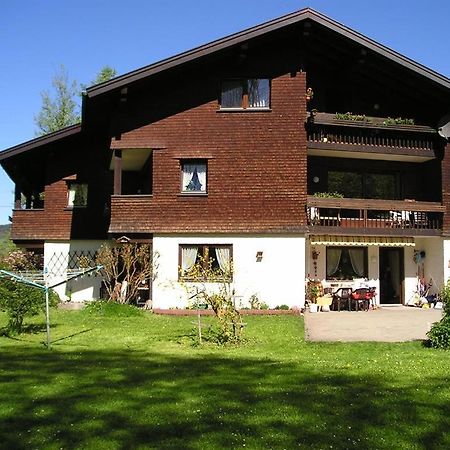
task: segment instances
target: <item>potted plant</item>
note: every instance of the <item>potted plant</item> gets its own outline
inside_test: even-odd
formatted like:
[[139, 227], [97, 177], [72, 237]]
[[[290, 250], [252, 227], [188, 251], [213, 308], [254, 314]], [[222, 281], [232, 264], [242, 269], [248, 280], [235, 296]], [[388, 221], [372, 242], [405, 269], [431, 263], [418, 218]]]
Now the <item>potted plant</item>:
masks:
[[316, 305], [317, 299], [321, 294], [321, 290], [319, 285], [314, 283], [310, 283], [308, 287], [308, 294], [309, 306], [310, 312], [314, 313], [317, 312], [317, 303]]

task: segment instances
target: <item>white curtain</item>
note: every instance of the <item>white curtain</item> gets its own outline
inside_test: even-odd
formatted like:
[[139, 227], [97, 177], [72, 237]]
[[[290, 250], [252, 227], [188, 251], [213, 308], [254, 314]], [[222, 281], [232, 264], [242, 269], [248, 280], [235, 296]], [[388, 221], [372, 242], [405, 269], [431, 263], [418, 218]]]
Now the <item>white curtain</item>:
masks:
[[230, 271], [230, 248], [228, 247], [216, 247], [215, 249], [217, 261], [222, 272], [227, 273]]
[[196, 246], [183, 246], [181, 249], [181, 262], [183, 274], [188, 272], [192, 269], [195, 264], [197, 257], [198, 251], [198, 247]]
[[361, 278], [364, 274], [364, 249], [348, 249], [349, 254], [352, 267], [355, 273]]
[[183, 191], [190, 192], [206, 192], [206, 164], [183, 164]]
[[328, 277], [333, 275], [337, 272], [339, 265], [341, 257], [342, 250], [337, 248], [328, 248], [327, 251], [327, 275]]

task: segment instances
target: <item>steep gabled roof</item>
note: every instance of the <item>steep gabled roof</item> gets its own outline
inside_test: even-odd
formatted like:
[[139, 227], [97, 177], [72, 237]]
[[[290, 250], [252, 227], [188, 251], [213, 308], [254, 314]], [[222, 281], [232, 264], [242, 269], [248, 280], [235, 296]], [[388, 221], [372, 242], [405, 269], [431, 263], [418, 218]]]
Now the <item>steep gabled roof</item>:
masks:
[[310, 8], [306, 8], [242, 31], [214, 41], [210, 43], [141, 68], [100, 84], [89, 87], [86, 91], [86, 96], [90, 98], [124, 87], [131, 83], [199, 58], [244, 42], [248, 40], [291, 25], [307, 20], [315, 22], [391, 60], [396, 63], [429, 79], [450, 90], [450, 79], [386, 47]]

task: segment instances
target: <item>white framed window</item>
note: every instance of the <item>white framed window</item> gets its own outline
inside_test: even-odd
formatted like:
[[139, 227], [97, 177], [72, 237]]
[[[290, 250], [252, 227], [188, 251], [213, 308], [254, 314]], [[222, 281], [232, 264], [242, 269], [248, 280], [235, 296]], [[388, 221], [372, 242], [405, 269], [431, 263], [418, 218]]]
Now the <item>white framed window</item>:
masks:
[[68, 207], [87, 207], [88, 191], [88, 185], [85, 183], [70, 182], [68, 186]]
[[266, 109], [270, 108], [270, 80], [253, 78], [254, 79], [239, 79], [225, 80], [222, 83], [221, 98], [221, 109]]
[[[232, 260], [233, 246], [230, 244], [179, 244], [179, 279], [185, 281], [232, 281]], [[206, 280], [206, 273], [212, 276], [214, 279]], [[195, 266], [198, 266], [198, 270], [194, 270]]]
[[181, 193], [195, 193], [206, 194], [207, 190], [207, 162], [204, 160], [191, 160], [187, 161], [181, 161]]

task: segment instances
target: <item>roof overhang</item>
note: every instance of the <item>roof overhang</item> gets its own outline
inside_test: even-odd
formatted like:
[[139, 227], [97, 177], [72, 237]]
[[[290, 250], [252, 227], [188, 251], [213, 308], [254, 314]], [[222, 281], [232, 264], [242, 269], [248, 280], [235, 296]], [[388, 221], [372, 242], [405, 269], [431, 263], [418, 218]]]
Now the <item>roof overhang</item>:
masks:
[[450, 79], [388, 48], [310, 8], [306, 8], [242, 31], [214, 41], [210, 43], [182, 53], [120, 76], [106, 82], [87, 88], [85, 95], [90, 99], [113, 90], [120, 89], [134, 82], [166, 70], [231, 47], [276, 30], [308, 20], [315, 22], [396, 63], [450, 90]]

